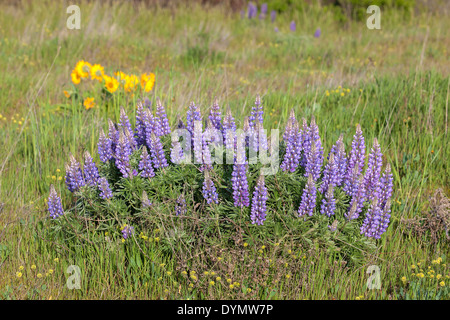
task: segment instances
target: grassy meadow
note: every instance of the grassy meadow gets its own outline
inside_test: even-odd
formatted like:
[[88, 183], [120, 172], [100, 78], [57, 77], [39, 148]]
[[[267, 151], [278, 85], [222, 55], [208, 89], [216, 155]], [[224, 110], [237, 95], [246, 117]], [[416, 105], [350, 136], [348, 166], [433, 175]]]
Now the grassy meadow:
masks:
[[[226, 5], [200, 6], [195, 2], [164, 7], [124, 1], [101, 2], [81, 1], [81, 30], [69, 30], [66, 26], [66, 1], [23, 1], [0, 4], [0, 299], [450, 299], [450, 240], [445, 233], [445, 223], [436, 218], [437, 211], [449, 219], [449, 166], [448, 107], [450, 88], [450, 19], [446, 10], [415, 12], [381, 8], [381, 30], [368, 30], [365, 20], [344, 19], [338, 6], [305, 5], [302, 10], [290, 10], [277, 13], [276, 19], [248, 19]], [[75, 243], [60, 241], [52, 232], [54, 225], [45, 204], [52, 183], [61, 197], [65, 209], [76, 205], [76, 200], [64, 184], [65, 166], [71, 153], [80, 159], [86, 149], [98, 164], [97, 144], [101, 128], [108, 130], [108, 118], [119, 121], [119, 108], [123, 105], [134, 124], [136, 101], [145, 96], [155, 103], [157, 96], [164, 102], [172, 129], [176, 126], [178, 114], [185, 120], [189, 102], [195, 101], [205, 116], [216, 96], [224, 114], [227, 108], [231, 109], [239, 127], [249, 114], [257, 93], [261, 96], [265, 110], [264, 127], [284, 131], [290, 110], [294, 109], [298, 119], [315, 117], [326, 155], [342, 133], [348, 154], [357, 123], [361, 125], [368, 151], [375, 137], [380, 142], [384, 163], [391, 163], [394, 180], [391, 223], [372, 251], [358, 253], [358, 263], [353, 263], [313, 242], [307, 247], [288, 226], [280, 235], [256, 238], [246, 231], [226, 240], [203, 238], [201, 232], [193, 242], [174, 241], [173, 231], [185, 222], [174, 219], [163, 204], [154, 211], [151, 225], [156, 227], [139, 230], [134, 239], [120, 242], [120, 231], [115, 235], [93, 229], [86, 241]], [[128, 73], [155, 73], [155, 85], [149, 93], [117, 93], [107, 100], [98, 82], [91, 80], [75, 85], [71, 80], [71, 71], [79, 60], [102, 65], [109, 76], [118, 70]], [[81, 290], [66, 287], [68, 265], [78, 265], [81, 271]], [[369, 290], [367, 268], [376, 264], [380, 269], [381, 289]], [[172, 206], [172, 189], [159, 177], [162, 194]], [[207, 213], [204, 203], [192, 208], [192, 219]], [[80, 101], [94, 97], [95, 106], [87, 110]], [[290, 21], [296, 21], [296, 31], [289, 30]], [[317, 28], [322, 30], [319, 38], [313, 36]], [[182, 248], [174, 255], [173, 245]]]

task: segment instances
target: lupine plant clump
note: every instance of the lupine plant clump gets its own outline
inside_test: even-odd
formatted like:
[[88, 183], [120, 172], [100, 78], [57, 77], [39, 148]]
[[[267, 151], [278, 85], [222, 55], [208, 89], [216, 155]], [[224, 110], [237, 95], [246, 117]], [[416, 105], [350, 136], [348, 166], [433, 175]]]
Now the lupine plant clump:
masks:
[[[347, 241], [360, 241], [360, 245], [368, 239], [379, 239], [389, 226], [393, 180], [390, 165], [386, 164], [383, 171], [383, 155], [378, 140], [374, 138], [371, 149], [367, 150], [362, 128], [357, 124], [350, 148], [347, 152], [342, 133], [325, 157], [324, 153], [327, 143], [321, 139], [319, 127], [314, 116], [309, 122], [304, 118], [299, 122], [296, 118], [295, 109], [291, 111], [287, 120], [280, 147], [274, 149], [268, 139], [268, 130], [262, 130], [264, 119], [264, 103], [258, 95], [248, 115], [239, 126], [229, 108], [223, 117], [219, 102], [216, 98], [208, 112], [203, 112], [195, 102], [190, 103], [185, 120], [178, 114], [175, 128], [171, 127], [163, 102], [157, 98], [155, 114], [149, 102], [138, 101], [135, 109], [135, 119], [129, 118], [125, 108], [121, 108], [117, 124], [108, 118], [107, 126], [98, 130], [98, 158], [85, 151], [82, 164], [73, 154], [68, 157], [65, 180], [67, 189], [75, 195], [76, 205], [65, 214], [95, 217], [100, 221], [109, 219], [122, 228], [122, 237], [125, 241], [135, 229], [145, 229], [145, 222], [153, 216], [183, 219], [193, 215], [200, 219], [214, 215], [220, 233], [241, 222], [251, 227], [248, 232], [279, 232], [288, 225], [299, 233], [314, 234], [319, 237], [328, 232]], [[264, 174], [267, 164], [252, 161], [251, 152], [267, 153], [271, 157], [278, 155], [280, 159], [277, 170]], [[59, 196], [52, 186], [48, 202], [49, 215], [56, 221], [64, 213]], [[316, 224], [324, 227], [315, 232], [306, 232]], [[172, 134], [181, 132], [177, 137]]]

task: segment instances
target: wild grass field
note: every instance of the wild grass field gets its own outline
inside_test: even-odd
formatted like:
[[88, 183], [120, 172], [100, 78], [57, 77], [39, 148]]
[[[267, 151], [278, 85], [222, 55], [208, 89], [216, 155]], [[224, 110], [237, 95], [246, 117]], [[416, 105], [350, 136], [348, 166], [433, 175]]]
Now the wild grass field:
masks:
[[[450, 299], [450, 242], [449, 183], [448, 104], [450, 87], [449, 12], [443, 1], [442, 10], [409, 10], [381, 6], [381, 30], [368, 30], [365, 19], [347, 18], [338, 5], [305, 4], [294, 10], [277, 11], [275, 20], [247, 17], [247, 2], [236, 8], [225, 3], [213, 6], [179, 2], [165, 6], [123, 1], [100, 2], [80, 1], [81, 30], [71, 30], [66, 27], [68, 1], [19, 1], [0, 4], [0, 299]], [[65, 226], [50, 218], [47, 205], [51, 184], [60, 196], [68, 219], [80, 203], [64, 184], [66, 167], [71, 153], [80, 161], [87, 150], [99, 164], [97, 145], [101, 129], [108, 130], [108, 118], [118, 123], [120, 107], [124, 107], [134, 127], [137, 101], [146, 97], [155, 105], [158, 96], [164, 105], [172, 128], [176, 128], [178, 115], [184, 120], [192, 100], [206, 116], [216, 97], [224, 116], [229, 107], [239, 128], [253, 106], [257, 94], [261, 96], [264, 112], [264, 129], [280, 129], [280, 140], [292, 108], [298, 120], [315, 118], [326, 155], [342, 133], [348, 154], [357, 124], [361, 126], [369, 153], [374, 137], [380, 142], [384, 166], [390, 164], [394, 178], [390, 225], [380, 239], [361, 249], [354, 238], [325, 240], [314, 224], [307, 230], [281, 210], [271, 212], [293, 222], [279, 227], [260, 229], [248, 224], [249, 215], [224, 216], [225, 205], [211, 207], [193, 196], [199, 174], [186, 165], [158, 174], [152, 180], [154, 206], [143, 218], [133, 237], [122, 240], [120, 229], [98, 227], [74, 230], [70, 237], [59, 233]], [[151, 91], [128, 93], [121, 89], [109, 96], [96, 79], [84, 79], [78, 84], [72, 83], [71, 72], [80, 60], [103, 66], [105, 75], [120, 71], [130, 74], [154, 73], [155, 81]], [[282, 193], [284, 182], [295, 181], [286, 172], [265, 180], [277, 192], [269, 192], [269, 204], [275, 207], [291, 195]], [[179, 218], [172, 210], [177, 198], [176, 186], [185, 180], [188, 214]], [[81, 289], [68, 289], [67, 284], [69, 265], [77, 265], [81, 272]], [[368, 267], [379, 266], [381, 289], [368, 289]], [[226, 219], [231, 221], [227, 230], [218, 227]], [[278, 2], [273, 1], [268, 4], [269, 13]], [[217, 186], [226, 192], [226, 180]], [[290, 30], [291, 20], [296, 23], [295, 31]], [[82, 102], [93, 97], [92, 104]], [[252, 194], [256, 178], [250, 184]], [[320, 27], [320, 37], [313, 36]]]

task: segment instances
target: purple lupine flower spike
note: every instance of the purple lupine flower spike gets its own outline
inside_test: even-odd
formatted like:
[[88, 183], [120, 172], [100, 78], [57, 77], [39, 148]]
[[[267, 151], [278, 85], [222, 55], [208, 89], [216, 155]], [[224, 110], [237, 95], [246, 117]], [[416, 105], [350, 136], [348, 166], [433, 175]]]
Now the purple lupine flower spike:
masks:
[[193, 135], [194, 129], [194, 125], [195, 121], [202, 121], [202, 118], [200, 112], [198, 108], [194, 103], [195, 102], [191, 102], [191, 103], [189, 106], [187, 114], [187, 121], [186, 126], [188, 131]]
[[366, 214], [366, 216], [360, 229], [360, 233], [365, 235], [367, 237], [377, 238], [377, 231], [380, 227], [381, 217], [383, 213], [380, 207], [378, 198], [375, 196], [372, 201]]
[[293, 32], [297, 31], [296, 30], [296, 25], [295, 21], [291, 21], [290, 26], [290, 30]]
[[[364, 201], [366, 200], [366, 192], [364, 184], [363, 175], [361, 174], [354, 185], [352, 187], [351, 192], [352, 198], [350, 203], [349, 210], [345, 215], [348, 220], [350, 220], [357, 219], [362, 210], [364, 205]], [[355, 169], [355, 173], [357, 171], [356, 167]]]
[[307, 214], [310, 216], [312, 216], [314, 212], [314, 209], [316, 205], [316, 190], [315, 181], [313, 178], [312, 174], [308, 174], [308, 179], [301, 198], [301, 202], [298, 211], [298, 216], [301, 217]]
[[307, 136], [308, 134], [308, 142], [303, 150], [306, 154], [306, 159], [305, 176], [307, 176], [311, 173], [315, 182], [320, 177], [321, 169], [323, 162], [323, 149], [320, 138], [319, 134], [319, 130], [314, 117], [312, 117], [311, 123], [308, 129]]
[[379, 225], [375, 233], [375, 238], [377, 239], [381, 238], [381, 235], [387, 230], [390, 220], [391, 214], [390, 216], [391, 210], [391, 201], [389, 198], [384, 204], [381, 209], [382, 209], [382, 213], [381, 213]]
[[138, 147], [145, 144], [146, 139], [145, 136], [145, 132], [144, 119], [145, 115], [144, 110], [144, 103], [140, 101], [137, 103], [136, 120], [136, 124], [135, 128], [136, 134], [136, 140]]
[[169, 123], [165, 109], [161, 102], [159, 98], [157, 98], [157, 102], [156, 115], [157, 121], [159, 124], [161, 132], [164, 136], [171, 133], [171, 131]]
[[104, 132], [103, 129], [100, 132], [98, 144], [98, 150], [99, 156], [101, 161], [105, 163], [109, 161], [109, 160], [113, 158], [112, 151], [112, 145], [111, 147], [112, 142], [111, 139], [106, 137]]
[[149, 178], [155, 176], [155, 174], [151, 163], [151, 159], [146, 147], [144, 145], [143, 148], [140, 159], [139, 166], [139, 170], [141, 170], [141, 176], [145, 178]]
[[104, 177], [100, 177], [98, 183], [98, 187], [100, 191], [100, 197], [106, 200], [107, 199], [109, 199], [113, 197], [113, 195], [108, 182], [106, 178]]
[[142, 203], [141, 201], [142, 208], [147, 208], [151, 206], [152, 204], [148, 198], [148, 196], [145, 190], [144, 189], [142, 196]]
[[214, 101], [213, 105], [210, 111], [209, 118], [210, 121], [215, 129], [220, 130], [222, 133], [221, 115], [220, 106], [219, 106], [217, 98], [215, 98]]
[[218, 196], [215, 185], [209, 175], [209, 171], [205, 171], [205, 177], [203, 185], [202, 193], [208, 204], [213, 203], [218, 203]]
[[202, 155], [202, 164], [200, 168], [201, 171], [205, 170], [211, 170], [212, 168], [212, 158], [210, 149], [209, 145], [211, 144], [207, 141], [207, 135], [206, 133], [211, 133], [213, 129], [212, 124], [209, 120], [206, 120], [206, 128], [205, 134], [202, 135], [202, 151], [201, 149]]
[[343, 190], [349, 195], [351, 195], [351, 190], [356, 181], [363, 170], [365, 159], [365, 143], [361, 128], [359, 124], [358, 124], [356, 129], [356, 133], [352, 142], [352, 149], [349, 156], [348, 161], [346, 174], [344, 178], [344, 185]]
[[118, 144], [116, 148], [115, 157], [115, 162], [116, 166], [122, 174], [124, 178], [128, 178], [130, 176], [131, 172], [130, 160], [130, 156], [132, 152], [132, 148], [130, 145], [130, 141], [127, 136], [123, 129], [120, 130], [120, 135]]
[[333, 190], [334, 192], [334, 188], [333, 184], [329, 184], [329, 186], [321, 205], [321, 214], [325, 214], [329, 217], [335, 213], [336, 205], [336, 199], [335, 201]]
[[132, 150], [136, 149], [137, 147], [137, 143], [134, 137], [133, 131], [128, 117], [123, 107], [121, 107], [120, 111], [120, 115], [119, 128], [122, 128], [124, 132], [126, 135], [126, 137], [129, 141], [130, 146]]
[[300, 130], [298, 137], [298, 143], [301, 147], [302, 154], [300, 156], [300, 163], [302, 167], [306, 167], [307, 160], [306, 159], [307, 154], [309, 151], [311, 144], [309, 132], [309, 127], [305, 118], [302, 118], [302, 127]]
[[330, 157], [330, 156], [334, 154], [336, 165], [337, 163], [338, 169], [338, 173], [336, 179], [336, 186], [340, 186], [342, 183], [346, 173], [347, 167], [347, 159], [345, 151], [345, 147], [343, 141], [343, 136], [342, 133], [336, 143], [332, 147], [328, 156], [328, 161]]
[[64, 214], [64, 211], [62, 206], [61, 199], [57, 194], [55, 189], [53, 185], [51, 185], [50, 188], [50, 192], [47, 204], [48, 206], [48, 210], [51, 218], [55, 219]]
[[264, 113], [263, 108], [260, 97], [258, 94], [255, 100], [254, 107], [252, 107], [250, 119], [249, 117], [249, 124], [251, 128], [255, 128], [256, 126], [256, 122], [259, 121], [262, 125], [263, 123], [263, 115]]
[[111, 147], [113, 155], [114, 155], [119, 139], [119, 130], [117, 130], [117, 129], [114, 123], [113, 123], [111, 119], [108, 119], [108, 125], [109, 129], [108, 136], [111, 141]]
[[177, 216], [182, 215], [184, 215], [187, 211], [186, 202], [185, 198], [183, 194], [180, 194], [177, 198], [176, 204], [175, 207], [175, 212]]
[[369, 200], [372, 200], [375, 196], [379, 197], [380, 187], [381, 189], [380, 183], [380, 179], [382, 163], [382, 155], [379, 144], [376, 138], [374, 140], [373, 146], [370, 153], [368, 157], [368, 166], [365, 173], [364, 178], [365, 187], [367, 194]]
[[260, 175], [259, 179], [258, 179], [253, 193], [251, 209], [251, 216], [250, 216], [252, 224], [262, 225], [266, 219], [266, 215], [267, 211], [266, 202], [268, 198], [268, 194], [263, 175]]
[[167, 161], [165, 157], [163, 146], [161, 142], [159, 137], [154, 134], [152, 134], [151, 139], [151, 146], [150, 151], [152, 158], [152, 162], [155, 169], [167, 167], [168, 165]]
[[251, 19], [257, 16], [257, 9], [256, 5], [252, 4], [254, 3], [249, 3], [248, 6], [248, 18]]
[[195, 120], [192, 135], [192, 140], [194, 156], [194, 163], [198, 164], [202, 164], [203, 162], [203, 138], [202, 121], [198, 120]]
[[382, 176], [380, 180], [380, 187], [381, 185], [380, 195], [381, 207], [383, 207], [386, 202], [391, 198], [393, 189], [393, 177], [390, 164], [388, 163]]
[[247, 163], [245, 155], [245, 149], [243, 150], [237, 146], [235, 162], [233, 166], [232, 179], [231, 177], [233, 193], [234, 206], [239, 207], [249, 206], [249, 196], [247, 176]]
[[298, 123], [295, 117], [295, 113], [292, 108], [290, 117], [287, 124], [285, 132], [283, 136], [286, 146], [286, 152], [282, 163], [280, 167], [283, 171], [287, 171], [294, 172], [297, 168], [299, 163], [301, 150], [301, 146], [298, 142], [299, 136], [298, 138], [299, 132]]
[[149, 149], [151, 146], [151, 140], [152, 134], [154, 134], [158, 137], [162, 135], [161, 132], [160, 128], [152, 114], [150, 109], [145, 109], [144, 112], [143, 125], [144, 123], [145, 141], [146, 145]]
[[126, 225], [125, 225], [122, 230], [123, 238], [126, 239], [130, 237], [134, 231], [134, 227]]
[[70, 155], [70, 164], [66, 166], [66, 173], [65, 182], [69, 190], [69, 191], [73, 192], [77, 191], [81, 187], [85, 185], [85, 181], [83, 175], [80, 165], [74, 157], [73, 155]]
[[223, 122], [223, 130], [224, 142], [226, 149], [233, 149], [235, 144], [236, 136], [235, 138], [236, 132], [236, 124], [231, 112], [231, 109], [228, 107], [226, 115]]
[[98, 168], [96, 167], [95, 163], [92, 158], [92, 157], [88, 151], [86, 151], [84, 155], [84, 159], [85, 159], [83, 168], [86, 184], [87, 184], [93, 187], [96, 187], [98, 182], [99, 176]]
[[338, 165], [337, 165], [334, 154], [331, 154], [330, 159], [326, 166], [325, 165], [324, 173], [321, 186], [319, 188], [319, 192], [323, 193], [328, 190], [328, 189], [331, 184], [334, 188], [335, 187], [337, 186], [339, 171]]
[[319, 38], [321, 34], [321, 29], [319, 28], [317, 28], [314, 34], [315, 39], [316, 38]]
[[261, 6], [261, 13], [259, 17], [260, 20], [264, 19], [267, 14], [268, 10], [268, 6], [267, 3], [263, 3]]
[[274, 10], [272, 10], [270, 15], [271, 19], [272, 24], [275, 20], [276, 16], [276, 11]]

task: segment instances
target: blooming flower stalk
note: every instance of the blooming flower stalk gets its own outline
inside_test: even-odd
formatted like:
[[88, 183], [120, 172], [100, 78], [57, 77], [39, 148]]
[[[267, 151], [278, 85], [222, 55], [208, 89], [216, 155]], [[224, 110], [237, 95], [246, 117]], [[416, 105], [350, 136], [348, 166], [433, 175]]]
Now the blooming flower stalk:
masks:
[[365, 143], [363, 134], [360, 126], [358, 123], [352, 144], [352, 149], [349, 156], [346, 174], [344, 178], [344, 185], [343, 189], [347, 194], [351, 195], [352, 186], [356, 184], [356, 181], [361, 173], [362, 173], [365, 161]]
[[334, 154], [331, 154], [329, 161], [325, 167], [321, 186], [319, 188], [319, 192], [323, 193], [328, 190], [329, 186], [331, 185], [334, 187], [338, 186], [337, 185], [339, 173], [339, 169], [337, 163], [336, 163]]
[[64, 214], [64, 211], [62, 207], [61, 199], [57, 194], [55, 189], [53, 185], [51, 185], [50, 188], [50, 192], [47, 204], [48, 206], [48, 210], [51, 218], [55, 219]]
[[[346, 214], [345, 215], [348, 220], [357, 219], [362, 211], [364, 204], [365, 199], [366, 201], [366, 193], [363, 176], [364, 175], [360, 174], [359, 178], [353, 186], [350, 192], [352, 196], [350, 204], [348, 213]], [[355, 172], [358, 168], [354, 168]]]
[[186, 125], [187, 129], [191, 134], [192, 137], [194, 130], [194, 125], [195, 121], [202, 121], [202, 118], [200, 112], [198, 108], [193, 101], [189, 106], [187, 114], [187, 123]]
[[155, 169], [167, 167], [168, 165], [164, 152], [162, 143], [161, 142], [159, 137], [154, 134], [152, 134], [150, 151], [152, 158], [152, 162]]
[[140, 175], [145, 178], [150, 178], [154, 176], [155, 176], [155, 174], [151, 163], [151, 159], [146, 147], [144, 145], [143, 148], [140, 159], [139, 166], [139, 170], [141, 170], [141, 171]]
[[213, 203], [218, 203], [218, 196], [215, 185], [209, 175], [209, 171], [205, 171], [205, 178], [204, 180], [202, 192], [204, 197], [208, 204]]
[[115, 158], [115, 162], [116, 166], [122, 174], [124, 178], [128, 178], [131, 174], [130, 158], [132, 151], [132, 147], [130, 146], [130, 142], [123, 130], [120, 130], [120, 135], [118, 144], [116, 148]]
[[166, 135], [171, 133], [171, 129], [170, 128], [169, 123], [165, 109], [161, 102], [161, 101], [158, 97], [157, 99], [156, 110], [156, 114], [157, 122], [160, 128], [160, 131], [162, 135]]
[[328, 156], [328, 160], [330, 159], [331, 155], [334, 155], [335, 159], [335, 161], [338, 167], [338, 171], [336, 179], [336, 186], [340, 186], [342, 183], [346, 173], [347, 167], [347, 157], [345, 151], [345, 146], [343, 142], [343, 135], [341, 134], [339, 138], [335, 144], [332, 147]]
[[122, 128], [129, 142], [129, 144], [132, 150], [135, 150], [137, 147], [137, 143], [134, 137], [134, 134], [128, 117], [123, 107], [121, 107], [120, 112], [120, 120], [118, 126], [119, 124], [119, 129]]
[[177, 216], [186, 214], [187, 211], [186, 202], [185, 198], [183, 194], [180, 194], [177, 198], [176, 204], [175, 207], [175, 212]]
[[103, 199], [109, 199], [113, 197], [113, 195], [108, 182], [106, 178], [104, 177], [100, 177], [99, 180], [98, 187], [100, 191], [100, 197]]
[[364, 178], [365, 187], [367, 194], [367, 198], [370, 200], [377, 196], [379, 197], [379, 194], [381, 190], [380, 179], [382, 163], [382, 155], [381, 151], [380, 146], [376, 138], [374, 140], [373, 146], [370, 153], [368, 157], [368, 166], [365, 173]]
[[268, 193], [265, 184], [264, 176], [260, 175], [259, 179], [257, 181], [255, 189], [253, 193], [251, 209], [251, 216], [250, 216], [252, 224], [262, 225], [266, 219], [267, 209], [266, 202], [268, 198]]
[[238, 149], [236, 153], [237, 153], [234, 165], [233, 166], [232, 178], [231, 178], [233, 193], [234, 207], [240, 207], [249, 206], [249, 196], [247, 176], [247, 163], [245, 157], [245, 151], [238, 152]]
[[212, 127], [222, 132], [221, 115], [220, 106], [219, 106], [217, 98], [215, 98], [211, 109], [210, 112], [209, 117], [208, 117], [212, 125]]
[[308, 137], [304, 146], [304, 150], [306, 155], [306, 163], [305, 174], [306, 178], [311, 173], [313, 178], [316, 182], [320, 176], [321, 172], [321, 168], [323, 163], [323, 149], [320, 138], [319, 134], [319, 130], [314, 118], [312, 117], [311, 123], [308, 129], [307, 134]]
[[334, 215], [336, 207], [336, 201], [334, 197], [334, 186], [333, 184], [329, 184], [329, 186], [321, 205], [321, 214], [325, 214], [329, 217], [333, 215]]
[[122, 228], [122, 234], [124, 239], [126, 239], [130, 237], [134, 231], [134, 227], [126, 225]]
[[251, 116], [249, 118], [249, 124], [250, 128], [254, 128], [256, 127], [256, 123], [259, 122], [262, 124], [263, 124], [263, 115], [264, 113], [263, 108], [260, 97], [261, 96], [257, 95], [254, 105], [252, 108], [251, 112]]
[[311, 216], [313, 215], [315, 206], [316, 206], [316, 190], [315, 181], [311, 173], [310, 175], [309, 173], [307, 182], [303, 192], [300, 205], [298, 211], [298, 216], [301, 217], [306, 215]]
[[229, 109], [228, 107], [226, 115], [223, 122], [223, 132], [225, 148], [228, 149], [234, 149], [235, 142], [236, 136], [236, 126], [234, 117], [232, 115], [230, 107]]
[[105, 136], [103, 129], [100, 132], [98, 144], [98, 151], [100, 159], [104, 164], [113, 158], [112, 147], [112, 142], [110, 138]]
[[86, 151], [84, 155], [84, 164], [83, 168], [85, 179], [86, 184], [92, 186], [92, 187], [96, 187], [98, 183], [99, 175], [98, 169], [95, 164], [92, 157], [88, 151]]
[[81, 187], [85, 185], [85, 181], [83, 175], [80, 165], [76, 160], [73, 155], [70, 155], [70, 164], [66, 166], [66, 172], [65, 181], [67, 188], [68, 186], [69, 191], [73, 192], [77, 191]]

